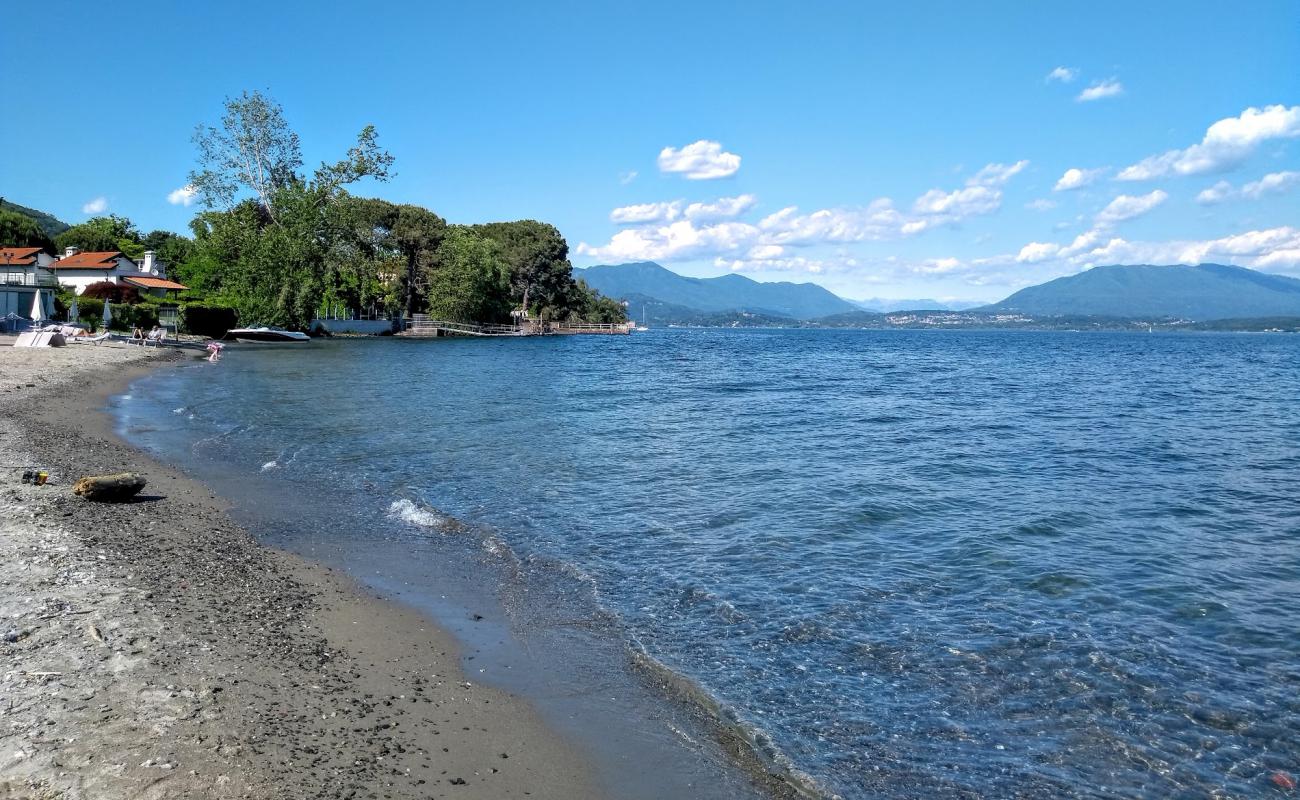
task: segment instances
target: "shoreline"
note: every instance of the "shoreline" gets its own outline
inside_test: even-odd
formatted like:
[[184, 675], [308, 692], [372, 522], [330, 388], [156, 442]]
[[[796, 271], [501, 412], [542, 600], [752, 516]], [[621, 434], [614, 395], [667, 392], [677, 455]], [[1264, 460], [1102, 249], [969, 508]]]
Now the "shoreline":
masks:
[[[527, 701], [465, 679], [459, 643], [421, 614], [376, 596], [336, 570], [260, 544], [226, 515], [227, 504], [206, 488], [118, 439], [104, 407], [108, 399], [154, 367], [185, 357], [173, 351], [83, 346], [35, 350], [0, 347], [0, 434], [6, 476], [0, 501], [6, 556], [0, 610], [8, 666], [0, 676], [6, 726], [0, 732], [0, 790], [66, 797], [424, 797], [453, 792], [455, 797], [608, 797], [587, 758], [545, 723]], [[137, 502], [118, 505], [92, 504], [69, 493], [76, 477], [125, 469], [144, 472], [150, 482]], [[21, 485], [10, 460], [50, 468], [50, 486]]]

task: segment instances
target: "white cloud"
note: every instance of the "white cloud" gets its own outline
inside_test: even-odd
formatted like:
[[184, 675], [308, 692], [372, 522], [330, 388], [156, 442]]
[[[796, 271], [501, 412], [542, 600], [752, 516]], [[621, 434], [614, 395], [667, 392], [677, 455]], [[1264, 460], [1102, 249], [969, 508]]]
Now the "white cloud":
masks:
[[1087, 169], [1071, 168], [1066, 170], [1053, 187], [1053, 191], [1068, 191], [1078, 189], [1091, 184], [1105, 172], [1105, 168]]
[[1032, 242], [1022, 247], [1015, 260], [1021, 263], [1038, 263], [1047, 260], [1060, 252], [1061, 248], [1059, 244], [1049, 243]]
[[648, 223], [672, 221], [680, 215], [681, 207], [681, 201], [662, 202], [630, 205], [613, 209], [610, 214], [610, 221], [618, 224], [644, 224]]
[[758, 223], [765, 242], [788, 245], [803, 245], [827, 242], [847, 242], [886, 239], [896, 237], [904, 224], [904, 218], [888, 198], [879, 198], [863, 209], [823, 209], [804, 215], [799, 214], [797, 207], [788, 207], [769, 215]]
[[1086, 268], [1102, 264], [1181, 264], [1226, 263], [1266, 270], [1289, 272], [1300, 271], [1300, 229], [1289, 225], [1275, 228], [1248, 231], [1214, 239], [1131, 242], [1119, 237], [1105, 239], [1096, 229], [1078, 237], [1071, 245], [1063, 247], [1050, 243], [1031, 242], [1022, 248], [1016, 260], [1027, 265], [1055, 259], [1059, 265], [1080, 268]]
[[918, 197], [913, 206], [913, 211], [918, 214], [963, 217], [991, 213], [1000, 207], [1001, 191], [984, 186], [969, 186], [962, 189], [946, 192], [940, 189], [933, 189]]
[[1046, 82], [1058, 81], [1062, 83], [1070, 83], [1078, 77], [1079, 71], [1075, 68], [1062, 66], [1058, 66], [1051, 71], [1045, 78]]
[[1180, 150], [1171, 150], [1157, 156], [1152, 156], [1122, 170], [1116, 177], [1120, 180], [1137, 181], [1176, 175], [1189, 175], [1224, 171], [1240, 165], [1263, 143], [1272, 139], [1300, 137], [1300, 106], [1286, 107], [1278, 104], [1260, 109], [1250, 106], [1238, 116], [1219, 120], [1210, 126], [1201, 142]]
[[679, 174], [691, 180], [704, 180], [728, 177], [736, 173], [740, 166], [741, 156], [731, 153], [725, 152], [719, 142], [707, 140], [700, 140], [681, 148], [665, 147], [658, 156], [658, 165], [661, 172]]
[[1214, 205], [1233, 199], [1243, 198], [1257, 200], [1269, 194], [1282, 194], [1300, 184], [1300, 171], [1283, 171], [1267, 174], [1257, 180], [1244, 184], [1239, 190], [1226, 180], [1221, 180], [1198, 194], [1196, 200], [1203, 205]]
[[101, 214], [108, 209], [108, 202], [105, 197], [101, 196], [93, 199], [84, 204], [82, 208], [83, 213], [90, 215], [94, 215]]
[[1136, 196], [1120, 195], [1113, 199], [1095, 218], [1096, 225], [1103, 227], [1108, 226], [1144, 215], [1163, 203], [1168, 197], [1167, 193], [1157, 189], [1145, 195]]
[[619, 183], [622, 185], [627, 185], [633, 182], [638, 177], [639, 173], [635, 170], [632, 170], [619, 174]]
[[597, 247], [580, 242], [578, 253], [599, 258], [623, 261], [650, 260], [682, 260], [738, 251], [756, 242], [760, 233], [755, 226], [746, 223], [726, 222], [712, 225], [696, 226], [691, 220], [679, 220], [667, 224], [622, 230], [615, 234], [605, 246]]
[[610, 214], [610, 220], [617, 224], [635, 225], [653, 223], [669, 222], [682, 218], [700, 221], [727, 219], [736, 217], [752, 208], [758, 201], [754, 195], [746, 194], [734, 197], [723, 197], [709, 203], [696, 202], [688, 205], [682, 200], [630, 205], [613, 209]]
[[1294, 171], [1284, 171], [1265, 175], [1256, 181], [1245, 184], [1241, 190], [1242, 195], [1251, 199], [1257, 199], [1267, 194], [1283, 193], [1300, 184], [1300, 172]]
[[1031, 210], [1043, 212], [1053, 209], [1057, 206], [1056, 202], [1047, 198], [1039, 198], [1025, 204], [1025, 207]]
[[1010, 165], [998, 163], [989, 163], [967, 181], [967, 186], [988, 186], [999, 187], [1004, 185], [1014, 176], [1028, 166], [1029, 160], [1022, 160]]
[[1115, 77], [1095, 83], [1082, 91], [1076, 98], [1076, 102], [1090, 102], [1123, 94], [1125, 88]]
[[187, 185], [172, 191], [168, 194], [167, 199], [168, 203], [175, 205], [189, 206], [194, 202], [197, 192], [195, 188]]
[[1196, 202], [1203, 205], [1212, 205], [1220, 203], [1231, 197], [1235, 192], [1231, 184], [1225, 180], [1221, 180], [1212, 186], [1200, 192], [1196, 197]]
[[737, 217], [754, 207], [758, 199], [750, 193], [737, 196], [720, 198], [711, 203], [692, 203], [685, 208], [684, 214], [688, 219], [699, 220], [725, 219]]

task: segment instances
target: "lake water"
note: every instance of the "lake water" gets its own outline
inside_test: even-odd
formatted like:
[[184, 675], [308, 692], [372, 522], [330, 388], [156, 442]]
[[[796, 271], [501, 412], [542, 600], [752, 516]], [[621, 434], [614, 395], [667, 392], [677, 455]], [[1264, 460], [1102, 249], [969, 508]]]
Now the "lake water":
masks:
[[[300, 349], [230, 349], [225, 360], [148, 376], [114, 406], [126, 434], [216, 484], [267, 540], [344, 566], [375, 587], [437, 614], [481, 651], [485, 678], [528, 692], [528, 658], [565, 673], [568, 647], [529, 647], [531, 632], [574, 629], [647, 655], [700, 686], [777, 758], [843, 797], [1254, 797], [1274, 790], [1275, 772], [1300, 772], [1300, 336], [938, 332], [658, 330], [626, 337], [315, 342]], [[551, 710], [582, 692], [531, 682]], [[573, 685], [592, 683], [601, 656], [575, 657]], [[494, 607], [468, 623], [465, 610]]]

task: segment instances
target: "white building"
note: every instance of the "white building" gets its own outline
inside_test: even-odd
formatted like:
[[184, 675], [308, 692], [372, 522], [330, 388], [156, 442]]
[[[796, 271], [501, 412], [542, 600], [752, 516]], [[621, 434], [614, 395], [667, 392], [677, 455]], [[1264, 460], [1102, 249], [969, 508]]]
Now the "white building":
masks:
[[[47, 319], [54, 316], [54, 289], [56, 285], [53, 274], [47, 268], [56, 260], [40, 247], [0, 247], [0, 321], [11, 315], [24, 318], [31, 316], [37, 290], [43, 288], [41, 299], [44, 312], [41, 316]], [[5, 328], [4, 324], [0, 322], [0, 329]]]
[[164, 263], [155, 259], [153, 251], [147, 251], [139, 264], [119, 251], [80, 252], [74, 247], [68, 247], [63, 257], [52, 262], [47, 268], [56, 275], [59, 284], [71, 289], [79, 295], [91, 284], [107, 281], [116, 284], [125, 284], [135, 287], [141, 292], [163, 297], [170, 292], [182, 291], [189, 287], [166, 278]]

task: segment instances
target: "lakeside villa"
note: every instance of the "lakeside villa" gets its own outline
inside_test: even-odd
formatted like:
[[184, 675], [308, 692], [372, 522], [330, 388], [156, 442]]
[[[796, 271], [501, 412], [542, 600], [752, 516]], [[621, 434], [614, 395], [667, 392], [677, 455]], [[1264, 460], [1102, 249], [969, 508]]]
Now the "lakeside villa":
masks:
[[[141, 293], [162, 297], [173, 296], [189, 287], [167, 278], [165, 263], [158, 259], [153, 251], [146, 251], [139, 262], [119, 251], [84, 252], [69, 246], [61, 256], [52, 255], [39, 247], [0, 247], [0, 318], [11, 314], [30, 319], [37, 292], [41, 289], [52, 290], [61, 286], [80, 296], [91, 284], [105, 282], [131, 286]], [[41, 292], [41, 302], [45, 319], [54, 316], [54, 295], [52, 291]]]

